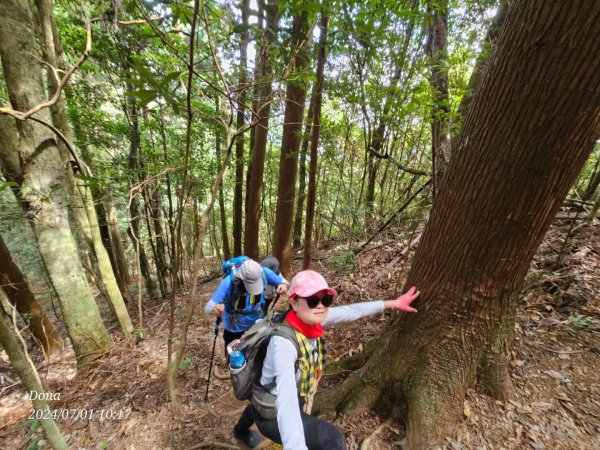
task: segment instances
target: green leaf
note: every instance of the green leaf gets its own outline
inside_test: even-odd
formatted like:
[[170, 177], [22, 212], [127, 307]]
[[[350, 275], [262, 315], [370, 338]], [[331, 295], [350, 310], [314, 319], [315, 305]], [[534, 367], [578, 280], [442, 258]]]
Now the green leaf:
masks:
[[141, 106], [146, 106], [149, 102], [154, 100], [157, 96], [157, 92], [154, 90], [148, 90], [142, 89], [140, 90], [127, 92], [126, 95], [129, 96], [136, 97], [140, 99]]
[[9, 188], [10, 187], [17, 186], [17, 183], [10, 181], [6, 182], [5, 182], [0, 185], [0, 192], [1, 192], [5, 189]]
[[192, 364], [193, 363], [193, 359], [189, 357], [182, 359], [179, 364], [179, 369], [183, 371], [184, 371], [189, 368]]

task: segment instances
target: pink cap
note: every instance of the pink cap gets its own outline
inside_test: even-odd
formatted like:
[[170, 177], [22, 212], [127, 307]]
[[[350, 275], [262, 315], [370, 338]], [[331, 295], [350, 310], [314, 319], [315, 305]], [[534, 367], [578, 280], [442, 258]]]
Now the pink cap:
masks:
[[335, 296], [337, 293], [334, 289], [330, 288], [322, 275], [315, 271], [311, 270], [306, 270], [298, 273], [296, 275], [292, 280], [288, 291], [291, 298], [292, 297], [302, 297], [304, 298], [309, 297], [321, 291], [326, 291], [327, 293]]

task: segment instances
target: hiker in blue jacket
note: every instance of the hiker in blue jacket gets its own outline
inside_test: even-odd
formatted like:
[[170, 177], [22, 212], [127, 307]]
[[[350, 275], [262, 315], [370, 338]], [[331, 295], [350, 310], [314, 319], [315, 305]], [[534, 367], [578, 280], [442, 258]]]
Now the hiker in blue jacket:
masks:
[[263, 316], [264, 294], [266, 285], [276, 287], [276, 292], [281, 295], [287, 293], [288, 282], [282, 277], [266, 267], [262, 267], [256, 262], [249, 259], [242, 263], [238, 268], [233, 270], [232, 276], [225, 276], [217, 289], [205, 306], [205, 314], [223, 318], [224, 336], [225, 347], [234, 340], [240, 338], [257, 320]]

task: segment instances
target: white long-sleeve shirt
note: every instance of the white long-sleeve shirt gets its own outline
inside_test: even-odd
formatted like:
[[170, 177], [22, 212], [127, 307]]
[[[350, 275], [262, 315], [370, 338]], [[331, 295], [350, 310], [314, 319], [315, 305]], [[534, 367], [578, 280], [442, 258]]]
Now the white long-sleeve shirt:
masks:
[[[281, 336], [273, 336], [268, 344], [267, 351], [263, 364], [262, 374], [260, 379], [261, 385], [265, 386], [275, 381], [275, 386], [271, 391], [276, 397], [277, 420], [284, 450], [307, 450], [302, 424], [298, 399], [297, 383], [300, 379], [300, 372], [295, 373], [295, 363], [298, 358], [298, 353], [293, 343]], [[372, 301], [330, 308], [327, 317], [323, 322], [324, 326], [337, 323], [350, 322], [382, 312], [384, 308], [384, 301]], [[317, 339], [308, 339], [312, 352], [317, 344]]]

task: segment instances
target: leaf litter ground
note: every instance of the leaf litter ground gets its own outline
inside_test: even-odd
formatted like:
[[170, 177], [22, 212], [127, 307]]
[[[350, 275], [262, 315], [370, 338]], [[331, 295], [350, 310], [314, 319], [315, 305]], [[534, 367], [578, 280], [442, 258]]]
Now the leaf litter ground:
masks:
[[[510, 365], [516, 395], [507, 402], [496, 401], [470, 389], [464, 402], [463, 416], [453, 435], [447, 437], [443, 449], [596, 449], [600, 448], [600, 294], [600, 223], [596, 222], [578, 229], [565, 245], [561, 257], [557, 262], [570, 223], [557, 220], [538, 251], [527, 278], [519, 305]], [[230, 433], [245, 404], [233, 398], [224, 364], [222, 338], [217, 339], [215, 371], [210, 384], [208, 401], [204, 401], [215, 324], [201, 313], [203, 306], [219, 282], [215, 280], [201, 285], [196, 317], [189, 331], [187, 349], [178, 378], [178, 406], [173, 409], [167, 399], [165, 378], [168, 326], [168, 303], [145, 307], [147, 338], [135, 344], [123, 341], [113, 325], [114, 349], [77, 373], [69, 349], [46, 362], [31, 350], [49, 392], [60, 394], [60, 400], [50, 402], [53, 408], [75, 410], [77, 416], [57, 420], [72, 449], [231, 449], [244, 448]], [[347, 245], [332, 243], [320, 253], [316, 266], [339, 291], [341, 304], [377, 298], [393, 298], [400, 293], [409, 262], [401, 255], [408, 242], [395, 242], [391, 234], [354, 259], [348, 256]], [[31, 404], [20, 387], [5, 354], [0, 356], [0, 449], [22, 449], [45, 448], [39, 428], [29, 419]], [[334, 418], [347, 438], [348, 448], [369, 450], [402, 448], [402, 426], [379, 417], [372, 412], [365, 412], [354, 416]], [[389, 318], [383, 314], [373, 319], [332, 327], [328, 332], [328, 355], [331, 361], [361, 353], [367, 341], [383, 329]], [[325, 376], [320, 389], [326, 390], [340, 382], [342, 375]], [[260, 449], [282, 448], [266, 440]]]

